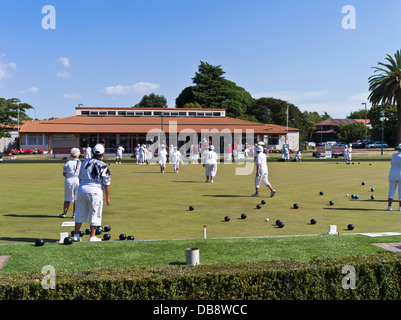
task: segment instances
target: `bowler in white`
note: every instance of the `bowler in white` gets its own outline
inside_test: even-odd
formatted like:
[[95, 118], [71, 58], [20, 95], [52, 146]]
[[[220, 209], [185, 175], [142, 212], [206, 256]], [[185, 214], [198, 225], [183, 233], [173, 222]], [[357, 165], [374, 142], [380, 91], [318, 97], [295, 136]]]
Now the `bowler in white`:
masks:
[[255, 197], [259, 197], [259, 188], [262, 181], [271, 191], [270, 197], [274, 196], [276, 192], [270, 183], [268, 179], [268, 169], [267, 165], [266, 156], [263, 152], [263, 147], [259, 145], [256, 149], [257, 155], [255, 159], [256, 173], [254, 184], [255, 186], [255, 193], [251, 196]]
[[391, 211], [392, 209], [392, 204], [395, 194], [397, 188], [398, 186], [398, 191], [399, 209], [401, 212], [401, 155], [401, 144], [399, 144], [396, 149], [397, 149], [397, 153], [393, 154], [392, 157], [391, 162], [391, 166], [388, 177], [389, 185], [388, 202], [388, 206], [387, 210]]
[[79, 182], [78, 176], [80, 171], [81, 161], [79, 160], [80, 150], [77, 148], [71, 148], [70, 153], [71, 159], [66, 162], [63, 167], [63, 176], [65, 177], [64, 182], [64, 202], [63, 213], [58, 216], [65, 219], [71, 202], [73, 202], [73, 218], [75, 217], [76, 203], [76, 199]]

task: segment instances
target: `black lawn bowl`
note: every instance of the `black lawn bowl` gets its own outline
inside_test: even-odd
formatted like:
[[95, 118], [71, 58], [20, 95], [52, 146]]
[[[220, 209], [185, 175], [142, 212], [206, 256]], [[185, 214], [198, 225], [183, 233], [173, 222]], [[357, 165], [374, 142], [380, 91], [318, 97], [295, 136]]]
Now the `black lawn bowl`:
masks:
[[96, 235], [100, 235], [102, 233], [103, 229], [103, 227], [102, 226], [98, 226], [97, 228], [96, 226]]
[[259, 204], [257, 204], [256, 207], [257, 209], [261, 209], [261, 205]]
[[263, 200], [261, 202], [262, 205], [266, 204], [266, 202], [267, 201]]
[[127, 237], [126, 234], [120, 234], [119, 239], [122, 240], [126, 240]]
[[104, 227], [104, 231], [106, 232], [110, 232], [111, 228], [108, 224], [107, 226]]
[[84, 231], [80, 230], [79, 233], [80, 237], [83, 237], [85, 235]]
[[283, 228], [284, 226], [284, 222], [280, 221], [278, 225], [279, 228]]
[[106, 240], [106, 241], [111, 239], [111, 235], [109, 233], [105, 233], [103, 236], [103, 239]]
[[243, 213], [242, 212], [241, 217], [242, 219], [246, 219], [247, 218], [247, 214]]
[[362, 186], [366, 185], [365, 184], [365, 182], [362, 182]]
[[45, 240], [43, 238], [39, 238], [35, 240], [35, 246], [43, 246], [45, 244]]
[[281, 223], [283, 222], [280, 220], [276, 220], [276, 222], [275, 222], [277, 226]]
[[375, 198], [375, 196], [373, 195], [371, 195], [371, 199], [374, 200]]
[[190, 206], [189, 209], [191, 211], [195, 210], [194, 209], [194, 206]]
[[318, 193], [321, 195], [325, 194], [321, 191]]
[[225, 216], [224, 220], [227, 222], [230, 221], [230, 217], [229, 216]]
[[299, 207], [300, 206], [296, 203], [294, 203], [293, 206], [294, 209], [298, 209]]
[[348, 224], [347, 229], [349, 230], [353, 230], [354, 229], [354, 225], [352, 224]]
[[133, 235], [128, 235], [127, 238], [127, 240], [134, 240], [135, 239]]
[[332, 206], [335, 204], [333, 203], [335, 202], [331, 201], [328, 203]]
[[85, 234], [89, 235], [91, 233], [90, 228], [86, 228], [88, 229], [85, 229]]
[[316, 219], [311, 219], [310, 222], [310, 224], [316, 224], [317, 220], [316, 222]]
[[73, 243], [73, 239], [70, 237], [65, 237], [63, 241], [64, 244], [67, 245], [71, 245]]

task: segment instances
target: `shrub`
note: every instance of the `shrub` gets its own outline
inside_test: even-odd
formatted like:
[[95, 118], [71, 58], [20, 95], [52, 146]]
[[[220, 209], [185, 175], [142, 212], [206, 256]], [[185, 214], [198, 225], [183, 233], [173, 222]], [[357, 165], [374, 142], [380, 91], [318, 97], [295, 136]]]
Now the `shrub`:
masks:
[[[399, 300], [401, 291], [401, 255], [394, 253], [384, 253], [372, 255], [363, 255], [334, 259], [315, 259], [307, 264], [295, 260], [204, 265], [193, 266], [176, 266], [161, 268], [144, 268], [96, 270], [78, 273], [70, 273], [58, 272], [56, 276], [56, 289], [43, 289], [41, 283], [43, 275], [30, 273], [0, 276], [0, 300], [16, 299], [31, 300], [56, 300], [73, 299], [79, 296], [89, 300], [111, 299], [124, 300], [276, 300]], [[355, 289], [343, 289], [343, 280], [346, 275], [342, 271], [345, 265], [354, 266], [356, 273]]]

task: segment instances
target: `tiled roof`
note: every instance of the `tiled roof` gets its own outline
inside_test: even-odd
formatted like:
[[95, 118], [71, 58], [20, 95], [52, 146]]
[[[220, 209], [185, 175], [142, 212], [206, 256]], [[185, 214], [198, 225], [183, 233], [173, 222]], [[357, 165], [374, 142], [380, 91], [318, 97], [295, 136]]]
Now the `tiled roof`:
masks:
[[[150, 129], [161, 129], [161, 117], [109, 117], [71, 116], [63, 118], [26, 124], [20, 129], [20, 133], [25, 134], [33, 133], [56, 134], [95, 134], [99, 133], [104, 134], [146, 134]], [[235, 129], [242, 129], [244, 135], [246, 129], [253, 129], [255, 134], [274, 135], [281, 135], [286, 133], [286, 127], [277, 125], [263, 124], [227, 117], [208, 118], [182, 117], [164, 117], [163, 122], [163, 130], [167, 135], [169, 132], [169, 123], [175, 121], [177, 124], [177, 131], [178, 133], [184, 129], [190, 129], [195, 130], [198, 134], [203, 129], [209, 130], [216, 129], [220, 131], [224, 129], [229, 129], [233, 134]], [[299, 129], [293, 128], [288, 128], [289, 131], [299, 131]]]

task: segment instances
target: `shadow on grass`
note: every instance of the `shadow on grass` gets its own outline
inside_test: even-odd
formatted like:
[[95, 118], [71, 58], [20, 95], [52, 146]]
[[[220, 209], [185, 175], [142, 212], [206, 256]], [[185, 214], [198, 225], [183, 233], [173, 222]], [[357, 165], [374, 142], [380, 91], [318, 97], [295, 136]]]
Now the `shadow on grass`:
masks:
[[380, 211], [378, 212], [383, 211], [387, 211], [383, 209], [377, 209], [361, 208], [334, 208], [330, 207], [332, 208], [324, 208], [322, 209], [329, 210], [335, 210], [352, 211]]
[[244, 197], [250, 197], [252, 196], [240, 195], [203, 195], [201, 196], [209, 197], [213, 197], [228, 198]]
[[206, 182], [198, 181], [172, 181], [170, 182], [183, 183], [204, 183]]
[[57, 215], [53, 216], [49, 215], [40, 215], [36, 214], [30, 215], [21, 214], [23, 215], [11, 214], [7, 214], [3, 216], [10, 217], [27, 218], [55, 218], [55, 217], [59, 218], [59, 216]]
[[[35, 245], [35, 240], [38, 238], [20, 237], [0, 237], [0, 241], [18, 242], [25, 243], [32, 243], [32, 245]], [[45, 242], [56, 242], [56, 239], [52, 239], [44, 238]]]

